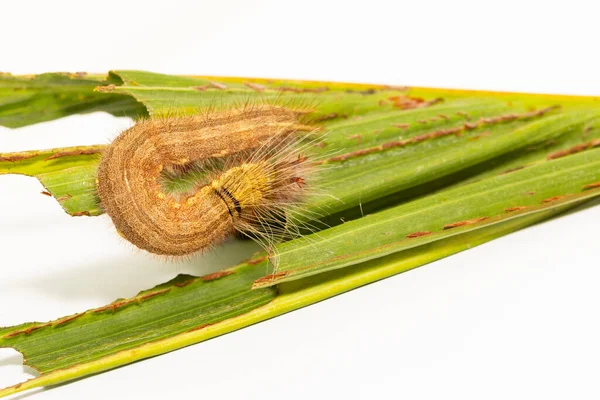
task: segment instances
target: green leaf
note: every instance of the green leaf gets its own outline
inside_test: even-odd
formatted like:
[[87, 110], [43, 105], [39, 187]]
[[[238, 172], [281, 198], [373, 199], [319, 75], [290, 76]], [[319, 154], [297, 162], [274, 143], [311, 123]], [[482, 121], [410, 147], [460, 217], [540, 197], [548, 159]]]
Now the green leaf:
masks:
[[557, 204], [567, 204], [600, 195], [600, 187], [600, 148], [587, 152], [539, 164], [515, 172], [490, 177], [477, 182], [447, 190], [352, 221], [297, 240], [286, 242], [277, 246], [277, 272], [256, 282], [255, 288], [268, 286], [359, 263], [456, 235], [463, 231], [479, 229], [528, 214], [540, 213]]
[[[322, 190], [336, 197], [339, 201], [324, 196], [310, 203], [309, 211], [326, 210], [328, 214], [337, 213], [356, 206], [362, 202], [367, 203], [393, 194], [438, 180], [442, 180], [438, 185], [450, 183], [457, 180], [455, 174], [464, 171], [472, 175], [491, 170], [490, 166], [501, 157], [521, 151], [525, 151], [532, 146], [541, 145], [553, 140], [563, 143], [571, 136], [579, 136], [584, 125], [598, 120], [598, 112], [567, 112], [560, 115], [550, 116], [534, 122], [517, 122], [509, 126], [499, 126], [486, 137], [470, 140], [475, 136], [465, 134], [461, 137], [434, 139], [405, 146], [375, 152], [367, 156], [351, 158], [343, 162], [343, 167], [328, 170], [320, 177], [323, 181]], [[492, 173], [497, 173], [508, 166], [498, 163]], [[545, 152], [527, 160], [545, 159]], [[408, 140], [416, 138], [411, 135]]]
[[51, 73], [32, 76], [14, 76], [5, 73], [0, 75], [0, 125], [13, 128], [50, 120], [73, 114], [100, 111], [105, 111], [117, 116], [128, 116], [135, 117], [147, 114], [145, 107], [135, 101], [131, 97], [118, 95], [110, 95], [94, 92], [94, 88], [100, 85], [113, 84], [121, 84], [120, 80], [114, 75], [111, 80], [104, 80], [101, 76], [82, 73], [69, 74], [63, 73]]
[[[249, 290], [253, 278], [265, 272], [266, 262], [245, 264], [226, 270], [235, 272], [212, 281], [215, 275], [206, 277], [210, 282], [203, 282], [202, 278], [183, 276], [130, 299], [122, 299], [101, 309], [92, 310], [46, 323], [32, 323], [0, 329], [0, 347], [14, 347], [24, 354], [26, 364], [34, 366], [43, 372], [40, 376], [19, 384], [0, 390], [0, 398], [36, 387], [59, 384], [194, 344], [315, 303], [361, 286], [411, 269], [473, 247], [545, 219], [564, 211], [570, 206], [562, 205], [534, 214], [496, 224], [474, 232], [467, 232], [376, 260], [299, 280], [278, 285], [277, 291], [268, 289]], [[156, 321], [155, 310], [166, 312], [161, 320]], [[230, 286], [236, 286], [241, 292], [232, 292]], [[137, 330], [133, 321], [142, 324]], [[197, 325], [192, 325], [190, 318], [194, 318]], [[147, 334], [145, 343], [139, 339]], [[176, 299], [185, 300], [183, 306]], [[194, 309], [201, 314], [194, 316]], [[220, 290], [228, 291], [224, 296]], [[108, 332], [116, 335], [113, 339]], [[217, 301], [212, 305], [210, 299]]]
[[[130, 107], [115, 101], [135, 98], [153, 116], [185, 114], [252, 102], [265, 102], [313, 109], [306, 122], [315, 124], [324, 134], [324, 142], [310, 151], [320, 163], [318, 193], [295, 216], [302, 224], [319, 213], [329, 225], [343, 224], [278, 245], [277, 254], [278, 269], [275, 274], [263, 253], [248, 262], [202, 278], [183, 276], [131, 298], [118, 300], [107, 306], [46, 323], [31, 323], [0, 329], [0, 346], [10, 346], [24, 353], [26, 363], [40, 370], [40, 377], [0, 391], [0, 397], [38, 386], [60, 383], [180, 348], [281, 314], [469, 248], [543, 220], [600, 195], [600, 148], [600, 112], [596, 98], [479, 92], [334, 83], [214, 77], [181, 77], [134, 71], [115, 71], [105, 81], [91, 76], [84, 85], [77, 76], [52, 75], [58, 84], [43, 83], [45, 78], [4, 77], [0, 115], [16, 126], [37, 122], [45, 110], [54, 110], [49, 99], [69, 91], [91, 93], [98, 98], [112, 99], [116, 115]], [[87, 146], [4, 154], [0, 154], [0, 174], [17, 173], [36, 176], [70, 215], [100, 215], [95, 186], [96, 168], [103, 146]], [[20, 122], [2, 106], [27, 102]], [[72, 96], [52, 117], [90, 110], [70, 107]], [[26, 88], [27, 93], [5, 89], [12, 79]], [[43, 95], [48, 103], [38, 103], [30, 96]]]
[[267, 303], [275, 297], [276, 291], [272, 289], [253, 291], [249, 290], [253, 280], [264, 274], [266, 268], [259, 268], [249, 265], [243, 265], [200, 278], [182, 275], [171, 281], [140, 293], [136, 297], [117, 300], [111, 304], [44, 324], [26, 324], [8, 329], [0, 329], [0, 346], [10, 345], [27, 356], [27, 364], [39, 372], [46, 373], [104, 357], [122, 350], [134, 348], [150, 341], [155, 341], [204, 327], [244, 313]]
[[104, 145], [97, 145], [54, 149], [50, 150], [0, 154], [0, 174], [23, 174], [37, 177], [46, 189], [48, 194], [53, 195], [66, 212], [73, 216], [78, 216], [82, 215], [93, 216], [103, 213], [100, 206], [95, 184], [97, 165]]
[[[326, 221], [330, 225], [339, 223], [340, 219], [356, 218], [359, 204], [369, 212], [390, 204], [397, 204], [400, 198], [411, 198], [477, 175], [496, 173], [503, 169], [523, 166], [514, 163], [542, 161], [552, 152], [600, 137], [600, 130], [596, 129], [583, 133], [594, 121], [593, 114], [580, 110], [594, 99], [589, 98], [481, 93], [424, 89], [414, 88], [405, 92], [383, 86], [253, 80], [239, 78], [181, 77], [133, 71], [111, 72], [111, 81], [124, 84], [103, 86], [101, 91], [119, 92], [133, 95], [155, 114], [197, 112], [208, 104], [227, 106], [245, 96], [245, 101], [267, 101], [266, 95], [276, 96], [279, 102], [295, 104], [313, 104], [318, 115], [331, 115], [332, 110], [335, 117], [320, 122], [326, 134], [322, 147], [313, 149], [314, 156], [325, 158], [326, 168], [320, 173], [319, 192], [325, 194], [311, 200], [302, 214], [336, 215]], [[97, 215], [101, 213], [93, 188], [96, 180], [92, 172], [98, 158], [89, 153], [100, 153], [102, 146], [90, 148], [55, 149], [43, 152], [43, 156], [31, 157], [32, 153], [0, 154], [0, 173], [22, 173], [38, 177], [70, 215]], [[397, 107], [396, 98], [419, 98], [426, 95], [418, 106], [439, 98], [444, 100], [428, 106], [405, 110]], [[250, 88], [245, 83], [264, 85], [263, 91]], [[84, 165], [90, 166], [82, 171], [69, 169]], [[327, 89], [316, 93], [304, 90]], [[360, 151], [370, 151], [367, 155], [360, 156]], [[298, 90], [281, 92], [282, 88]], [[301, 221], [307, 218], [297, 215]]]

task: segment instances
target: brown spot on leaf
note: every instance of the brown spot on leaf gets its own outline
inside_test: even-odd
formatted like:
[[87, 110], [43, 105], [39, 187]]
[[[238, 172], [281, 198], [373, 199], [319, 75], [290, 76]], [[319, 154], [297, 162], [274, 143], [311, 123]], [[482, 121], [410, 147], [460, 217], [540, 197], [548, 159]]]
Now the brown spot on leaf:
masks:
[[546, 108], [535, 111], [520, 114], [514, 113], [508, 114], [504, 114], [499, 116], [486, 118], [480, 118], [479, 123], [492, 124], [517, 120], [526, 120], [542, 116], [549, 112], [560, 108], [560, 105], [555, 105]]
[[87, 150], [81, 150], [65, 151], [56, 153], [44, 159], [44, 161], [46, 161], [62, 157], [70, 156], [89, 155], [100, 153], [100, 149], [91, 149]]
[[560, 109], [562, 105], [554, 105], [536, 111], [532, 111], [521, 115], [519, 118], [522, 119], [528, 119], [530, 118], [542, 116], [547, 113], [551, 111]]
[[542, 203], [548, 203], [556, 201], [566, 197], [567, 196], [563, 195], [561, 196], [556, 196], [545, 199], [540, 202]]
[[362, 135], [360, 134], [356, 134], [348, 136], [349, 139], [354, 139], [358, 140], [359, 143], [362, 143]]
[[583, 191], [598, 188], [600, 188], [600, 182], [596, 182], [594, 183], [588, 184], [584, 186], [583, 187], [582, 189]]
[[206, 282], [218, 279], [235, 273], [235, 271], [231, 270], [223, 270], [225, 271], [220, 271], [202, 276], [202, 280]]
[[475, 219], [461, 221], [445, 225], [443, 228], [445, 230], [451, 229], [464, 226], [474, 224], [491, 218], [486, 216], [486, 217], [475, 218]]
[[287, 92], [301, 93], [302, 91], [302, 89], [294, 87], [279, 87], [278, 89], [283, 92], [289, 91]]
[[52, 197], [52, 194], [49, 192], [44, 190], [44, 191], [39, 192], [43, 195], [47, 196]]
[[526, 206], [514, 206], [516, 207], [512, 207], [506, 208], [503, 210], [506, 212], [514, 212], [523, 210], [529, 208]]
[[456, 128], [452, 128], [439, 130], [425, 134], [419, 135], [409, 139], [407, 139], [407, 142], [412, 143], [416, 143], [431, 139], [437, 138], [445, 136], [454, 135], [460, 136], [462, 130], [461, 126]]
[[73, 212], [71, 215], [75, 217], [82, 216], [91, 216], [90, 212], [88, 211], [81, 211], [77, 212]]
[[551, 160], [578, 153], [586, 150], [600, 146], [600, 139], [596, 139], [591, 141], [573, 146], [567, 149], [558, 151], [550, 154], [547, 157], [548, 160]]
[[319, 122], [336, 118], [338, 117], [338, 113], [335, 112], [320, 116], [314, 119], [315, 122]]
[[466, 112], [458, 111], [460, 112], [456, 112], [456, 114], [463, 117], [468, 120], [471, 120], [471, 116]]
[[265, 87], [262, 85], [257, 83], [245, 82], [244, 85], [253, 90], [261, 92], [265, 90]]
[[410, 234], [405, 237], [407, 238], [414, 238], [426, 236], [432, 234], [432, 232], [430, 231], [422, 231], [418, 232], [415, 232]]
[[469, 138], [470, 141], [478, 140], [484, 137], [486, 137], [490, 135], [492, 133], [489, 131], [485, 131], [480, 134]]
[[411, 125], [407, 123], [398, 123], [400, 124], [395, 124], [392, 126], [403, 129], [406, 129]]
[[216, 89], [223, 90], [227, 89], [227, 87], [225, 84], [213, 81], [209, 82], [209, 84], [211, 87]]
[[202, 92], [207, 90], [208, 86], [209, 85], [205, 85], [201, 86], [196, 86], [192, 87], [193, 89], [198, 91], [202, 91]]
[[136, 300], [120, 300], [122, 301], [117, 301], [107, 305], [92, 310], [93, 313], [98, 313], [106, 311], [111, 310], [114, 312], [119, 308], [132, 303]]
[[264, 276], [258, 279], [254, 282], [254, 285], [260, 285], [258, 284], [268, 283], [280, 278], [282, 278], [288, 275], [290, 271], [283, 271], [281, 272], [280, 272]]
[[166, 288], [166, 289], [161, 290], [148, 293], [141, 296], [137, 298], [139, 301], [143, 301], [149, 299], [158, 295], [164, 294], [168, 293], [171, 289], [170, 288]]
[[443, 98], [436, 98], [426, 101], [422, 98], [403, 95], [399, 96], [393, 96], [388, 98], [392, 103], [393, 106], [404, 110], [409, 109], [421, 108], [428, 107], [443, 101]]
[[67, 194], [62, 196], [58, 198], [57, 197], [57, 201], [62, 202], [67, 200], [73, 197], [71, 196], [73, 195]]
[[211, 325], [214, 325], [211, 323], [208, 323], [192, 328], [189, 330], [187, 331], [190, 332], [197, 331], [205, 328]]
[[493, 117], [484, 117], [480, 118], [480, 123], [493, 124], [499, 122], [505, 122], [512, 121], [518, 119], [519, 115], [520, 114], [513, 113], [511, 114], [504, 114], [499, 116]]
[[255, 259], [251, 259], [245, 262], [250, 265], [255, 265], [260, 263], [268, 258], [268, 256], [263, 256]]
[[196, 279], [191, 279], [183, 282], [175, 283], [174, 286], [179, 287], [184, 287], [196, 281], [194, 280]]
[[58, 326], [72, 321], [86, 314], [83, 312], [81, 313], [80, 313], [70, 316], [57, 320], [54, 324], [54, 326]]
[[165, 289], [159, 290], [143, 294], [137, 297], [126, 299], [121, 299], [107, 305], [92, 310], [90, 311], [94, 313], [98, 313], [111, 310], [110, 311], [114, 312], [123, 307], [133, 303], [139, 303], [143, 301], [147, 300], [158, 295], [165, 294], [169, 292], [172, 288], [167, 288]]
[[524, 166], [520, 166], [518, 167], [512, 168], [502, 172], [501, 175], [506, 174], [520, 170], [524, 169], [526, 167]]
[[38, 153], [31, 153], [27, 154], [22, 154], [6, 155], [4, 156], [0, 155], [0, 162], [15, 162], [20, 161], [38, 156]]
[[2, 337], [7, 339], [10, 338], [20, 335], [28, 335], [40, 329], [50, 325], [50, 323], [44, 323], [46, 324], [35, 325], [22, 330], [12, 332]]

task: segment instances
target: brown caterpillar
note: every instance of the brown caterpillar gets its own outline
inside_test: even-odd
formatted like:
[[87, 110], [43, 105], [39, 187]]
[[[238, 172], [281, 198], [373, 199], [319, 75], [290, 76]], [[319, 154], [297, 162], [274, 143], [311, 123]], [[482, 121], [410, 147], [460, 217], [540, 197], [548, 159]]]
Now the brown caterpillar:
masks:
[[[303, 186], [310, 167], [305, 157], [301, 156], [296, 131], [314, 131], [312, 127], [299, 122], [299, 116], [306, 112], [271, 106], [256, 106], [251, 108], [214, 112], [207, 115], [143, 120], [120, 134], [103, 153], [98, 169], [97, 184], [101, 204], [121, 235], [137, 247], [159, 255], [180, 256], [200, 251], [220, 242], [236, 231], [260, 240], [282, 230], [275, 225], [285, 217], [286, 209], [300, 200], [304, 193]], [[190, 171], [200, 171], [206, 178], [202, 181], [193, 183], [191, 190], [181, 193], [167, 190], [164, 183], [166, 175], [180, 177]]]

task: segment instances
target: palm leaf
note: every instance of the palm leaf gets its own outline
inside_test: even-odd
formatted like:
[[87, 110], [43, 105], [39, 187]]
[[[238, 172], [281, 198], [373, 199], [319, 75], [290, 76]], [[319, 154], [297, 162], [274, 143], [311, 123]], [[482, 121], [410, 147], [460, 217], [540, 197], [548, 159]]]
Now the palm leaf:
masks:
[[[228, 107], [246, 102], [275, 102], [314, 108], [308, 117], [326, 133], [323, 144], [312, 151], [323, 161], [319, 189], [329, 196], [315, 196], [296, 218], [313, 223], [308, 216], [318, 212], [331, 228], [278, 245], [276, 272], [262, 253], [245, 263], [204, 277], [181, 276], [129, 299], [120, 299], [109, 305], [45, 323], [31, 323], [0, 329], [0, 347], [12, 347], [24, 353], [26, 363], [42, 373], [38, 378], [0, 391], [0, 397], [30, 388], [59, 383], [180, 348], [313, 303], [360, 286], [455, 253], [548, 218], [600, 195], [600, 157], [598, 124], [600, 115], [594, 98], [513, 94], [312, 82], [206, 77], [180, 77], [133, 71], [112, 72], [106, 80], [91, 80], [97, 88], [93, 95], [122, 105], [105, 111], [135, 116], [144, 114], [131, 104], [143, 104], [150, 115], [187, 114], [208, 107]], [[102, 145], [0, 154], [0, 174], [18, 173], [37, 177], [71, 216], [101, 214], [95, 190], [95, 173]], [[6, 90], [0, 101], [0, 124], [20, 126], [3, 105], [28, 100]], [[46, 104], [31, 101], [20, 108], [21, 124], [38, 122]], [[46, 96], [64, 92], [71, 83], [40, 89]], [[74, 110], [64, 106], [53, 118], [73, 112], [85, 112], [93, 107]], [[89, 94], [92, 85], [88, 80], [77, 89]], [[22, 82], [25, 78], [9, 77], [4, 80]], [[42, 78], [27, 78], [33, 83]]]

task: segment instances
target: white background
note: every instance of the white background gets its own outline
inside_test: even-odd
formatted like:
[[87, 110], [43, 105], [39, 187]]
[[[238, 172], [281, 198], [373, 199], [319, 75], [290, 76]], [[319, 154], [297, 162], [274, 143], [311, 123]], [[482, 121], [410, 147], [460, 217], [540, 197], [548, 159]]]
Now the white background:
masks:
[[[598, 242], [600, 206], [524, 230], [469, 251], [217, 339], [59, 387], [14, 397], [21, 399], [189, 398], [302, 399], [310, 398], [471, 399], [600, 399], [600, 280]], [[346, 2], [308, 1], [164, 1], [38, 2], [4, 0], [0, 9], [0, 70], [23, 74], [56, 71], [104, 72], [110, 69], [141, 69], [167, 73], [278, 77], [519, 91], [600, 95], [600, 56], [598, 50], [598, 6], [596, 1], [390, 1]], [[239, 261], [254, 249], [252, 243], [236, 244], [240, 251], [222, 250], [184, 264], [168, 264], [132, 249], [116, 235], [108, 218], [67, 218], [53, 199], [40, 195], [41, 185], [33, 178], [0, 175], [0, 327], [31, 320], [48, 320], [104, 304], [164, 281], [181, 272], [198, 274]], [[106, 143], [131, 122], [103, 114], [72, 117], [16, 130], [0, 129], [0, 152], [83, 144]], [[0, 349], [0, 386], [11, 385], [30, 376], [21, 365], [22, 358], [12, 350]]]

